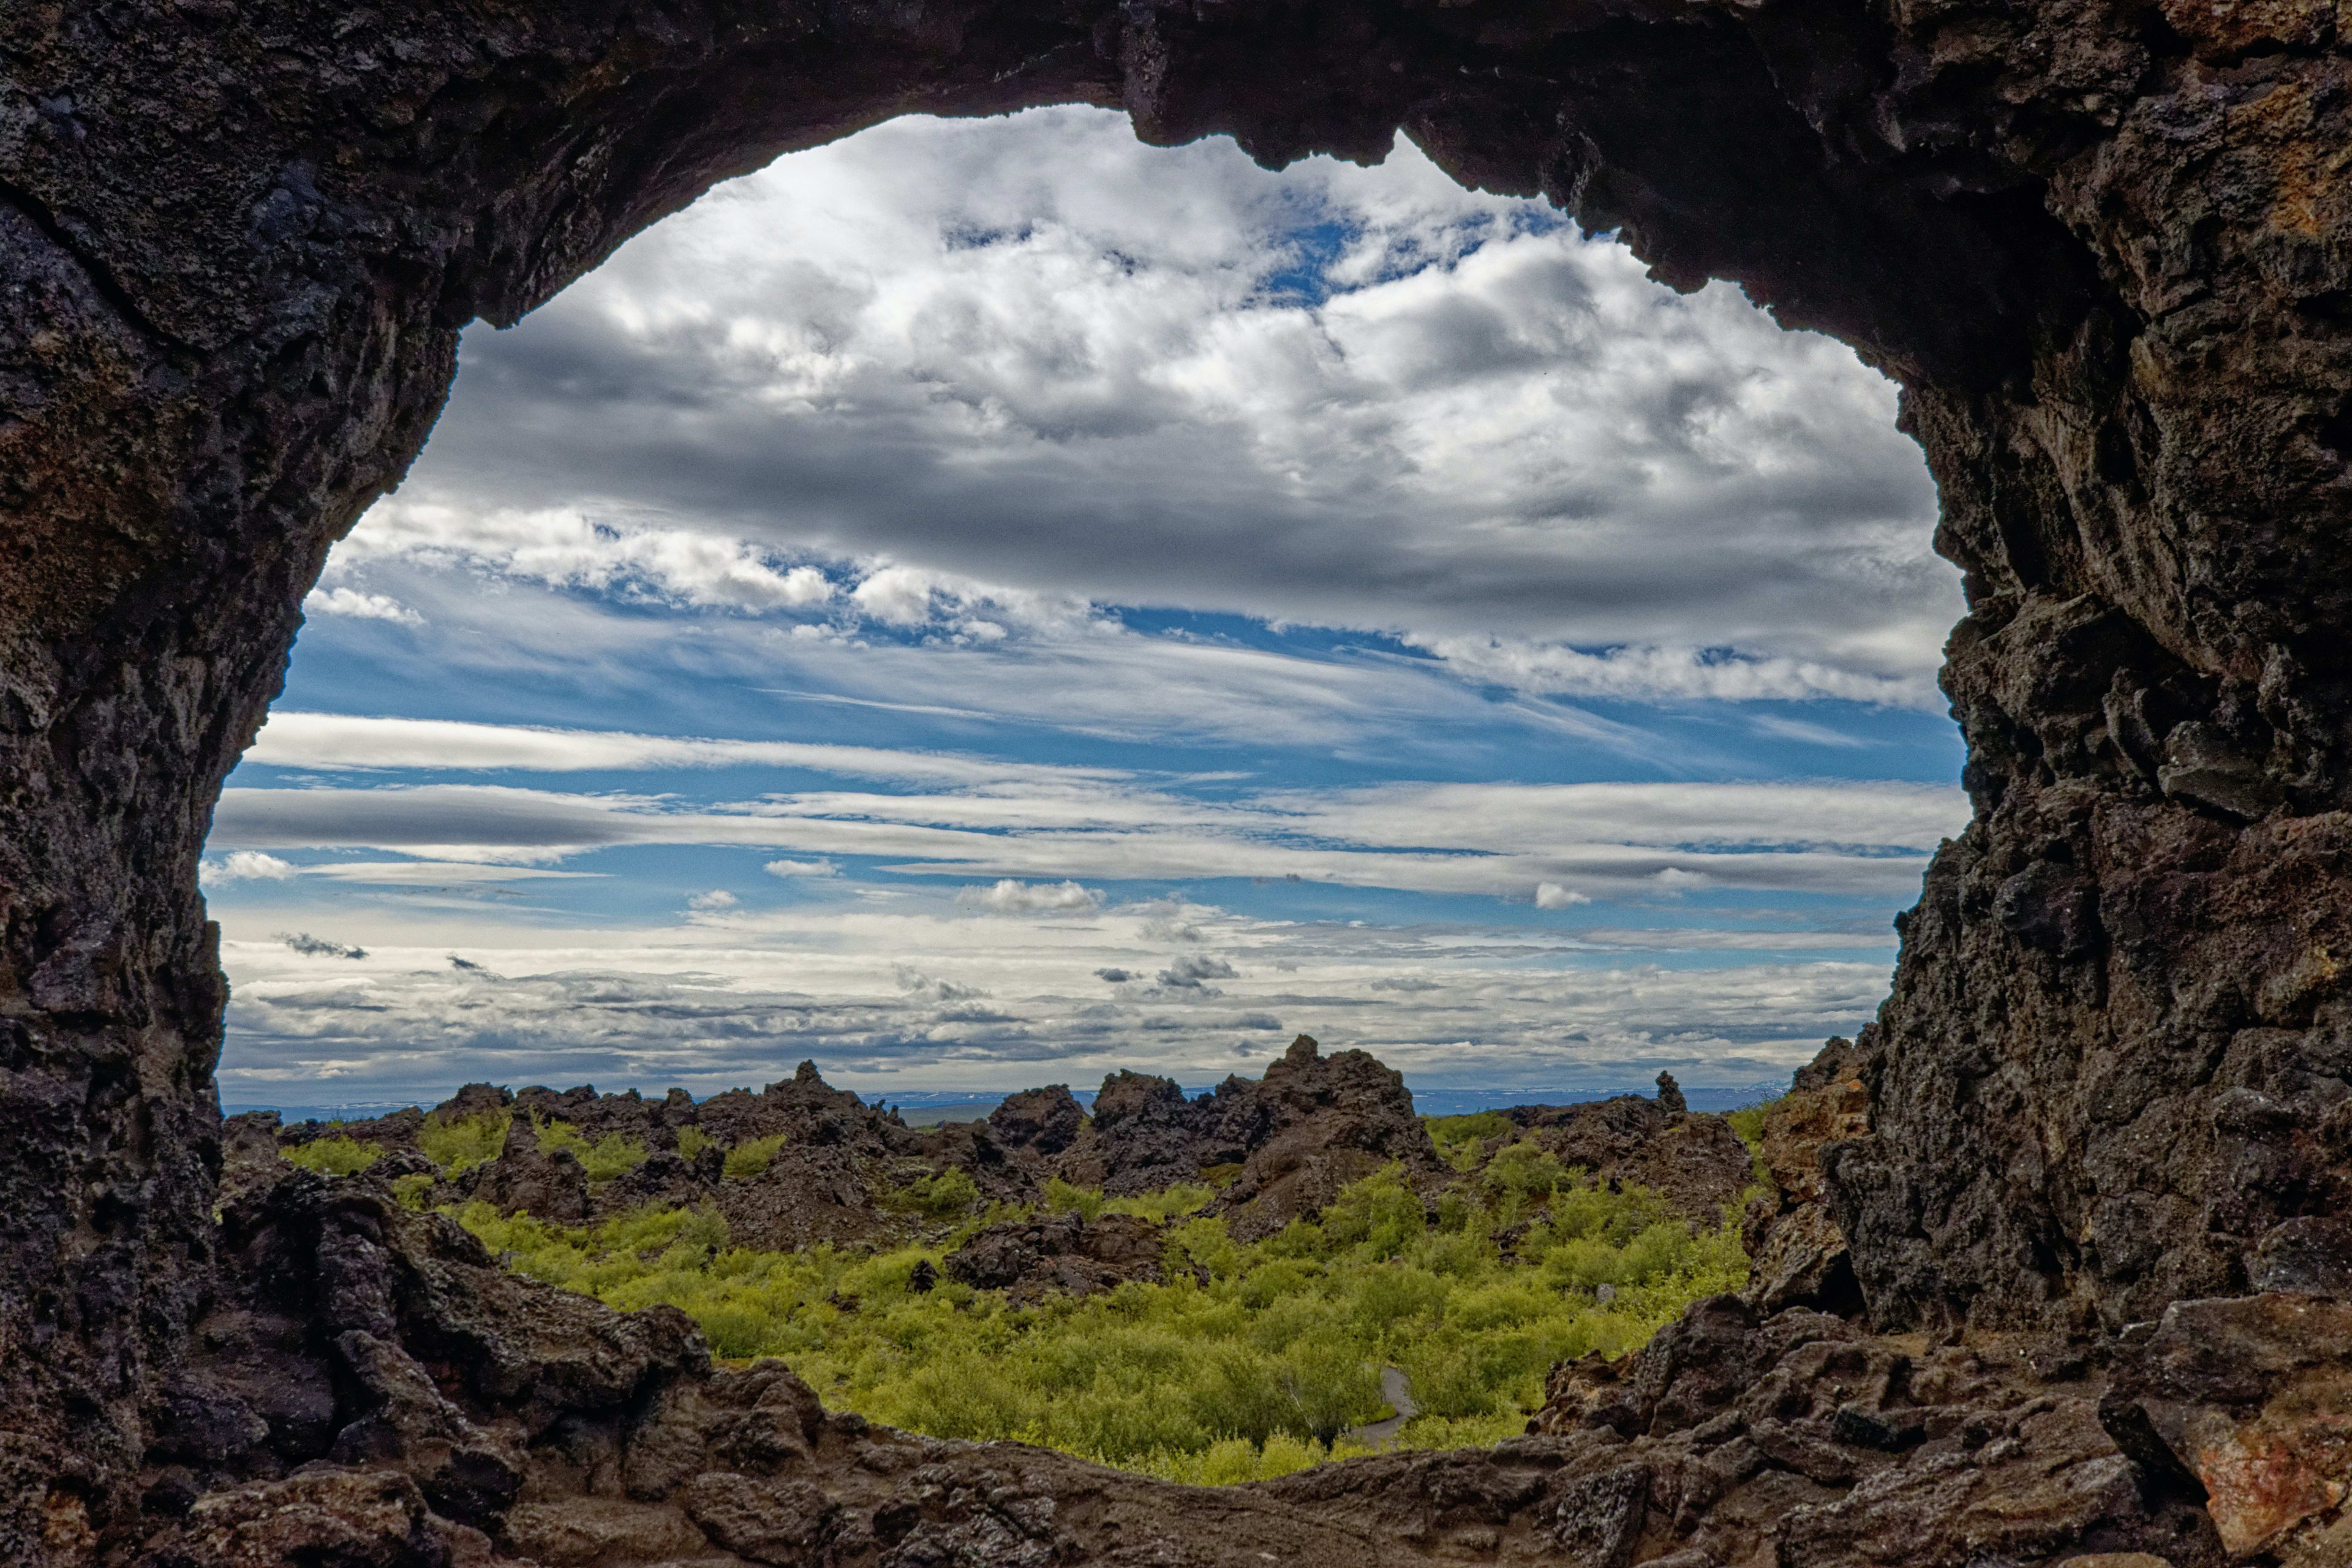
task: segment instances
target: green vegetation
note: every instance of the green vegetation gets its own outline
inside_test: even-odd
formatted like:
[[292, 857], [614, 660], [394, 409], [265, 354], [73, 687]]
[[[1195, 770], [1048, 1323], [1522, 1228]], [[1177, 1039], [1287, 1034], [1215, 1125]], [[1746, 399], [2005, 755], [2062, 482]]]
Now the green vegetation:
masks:
[[345, 1176], [354, 1174], [373, 1165], [383, 1154], [381, 1147], [338, 1133], [281, 1150], [288, 1160], [325, 1175]]
[[1046, 1183], [1045, 1207], [1050, 1212], [1074, 1212], [1088, 1222], [1104, 1214], [1129, 1215], [1164, 1224], [1176, 1216], [1192, 1215], [1209, 1205], [1217, 1190], [1205, 1184], [1178, 1184], [1151, 1194], [1108, 1199], [1100, 1190], [1077, 1187], [1055, 1176]]
[[1484, 1140], [1515, 1134], [1514, 1123], [1499, 1112], [1488, 1111], [1465, 1115], [1422, 1118], [1439, 1153], [1458, 1171], [1466, 1172], [1475, 1169], [1481, 1155]]
[[645, 1162], [649, 1154], [645, 1142], [615, 1132], [607, 1134], [592, 1144], [573, 1124], [551, 1119], [535, 1122], [534, 1129], [542, 1151], [568, 1150], [580, 1162], [592, 1184], [601, 1184], [628, 1173]]
[[753, 1179], [764, 1174], [776, 1153], [787, 1142], [785, 1134], [778, 1133], [767, 1137], [752, 1140], [729, 1149], [724, 1158], [723, 1175], [736, 1179]]
[[499, 1110], [445, 1121], [428, 1119], [417, 1136], [418, 1146], [425, 1155], [452, 1176], [498, 1157], [503, 1147], [513, 1115], [510, 1111]]
[[[1433, 1224], [1420, 1197], [1391, 1170], [1354, 1184], [1321, 1216], [1251, 1245], [1234, 1241], [1221, 1218], [1189, 1214], [1208, 1200], [1207, 1186], [1122, 1201], [1057, 1183], [1047, 1202], [1073, 1213], [1166, 1215], [1164, 1284], [1129, 1283], [1107, 1293], [1019, 1307], [945, 1277], [944, 1257], [1003, 1209], [981, 1215], [969, 1175], [952, 1170], [893, 1194], [904, 1209], [962, 1222], [937, 1244], [862, 1255], [825, 1246], [785, 1254], [733, 1247], [719, 1216], [688, 1210], [641, 1211], [579, 1230], [469, 1205], [462, 1222], [524, 1272], [628, 1309], [668, 1301], [690, 1312], [723, 1358], [782, 1357], [833, 1406], [940, 1437], [1020, 1438], [1178, 1480], [1215, 1484], [1274, 1476], [1351, 1451], [1340, 1434], [1385, 1415], [1378, 1380], [1383, 1363], [1404, 1369], [1423, 1411], [1401, 1434], [1408, 1447], [1490, 1443], [1519, 1431], [1554, 1361], [1636, 1346], [1697, 1297], [1738, 1288], [1747, 1268], [1734, 1229], [1693, 1227], [1638, 1188], [1612, 1194], [1527, 1148], [1446, 1195]], [[909, 1281], [926, 1261], [937, 1282], [919, 1292]]]
[[1726, 1113], [1725, 1119], [1734, 1131], [1750, 1150], [1754, 1178], [1759, 1184], [1770, 1187], [1772, 1177], [1763, 1152], [1764, 1128], [1768, 1117], [1788, 1097], [1784, 1097], [1740, 1108]]
[[879, 1205], [887, 1211], [918, 1215], [937, 1221], [966, 1216], [979, 1202], [979, 1192], [970, 1173], [959, 1167], [950, 1167], [929, 1176], [919, 1178], [881, 1197]]
[[429, 1173], [417, 1173], [395, 1178], [391, 1184], [395, 1199], [409, 1209], [422, 1212], [436, 1179]]
[[688, 1124], [679, 1129], [677, 1135], [677, 1146], [680, 1154], [689, 1162], [698, 1159], [701, 1152], [713, 1141], [698, 1126]]
[[1765, 1121], [1777, 1100], [1760, 1102], [1725, 1112], [1725, 1119], [1735, 1134], [1752, 1148], [1760, 1147]]

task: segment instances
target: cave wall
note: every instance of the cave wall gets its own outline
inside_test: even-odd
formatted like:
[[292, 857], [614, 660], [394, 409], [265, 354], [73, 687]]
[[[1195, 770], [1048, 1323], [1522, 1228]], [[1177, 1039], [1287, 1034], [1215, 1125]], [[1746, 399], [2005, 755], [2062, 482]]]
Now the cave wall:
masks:
[[1895, 377], [1944, 498], [1938, 547], [1969, 573], [1945, 682], [1968, 738], [1976, 822], [1936, 859], [1881, 1024], [1862, 1041], [1874, 1129], [1827, 1156], [1859, 1278], [1881, 1322], [2129, 1321], [2179, 1296], [2242, 1289], [2280, 1217], [2342, 1206], [2352, 1163], [2352, 1043], [2336, 967], [2352, 957], [2338, 866], [2352, 840], [2342, 624], [2352, 489], [2352, 74], [2330, 6], [2295, 0], [1503, 0], [1221, 4], [1213, 0], [388, 1], [347, 12], [268, 0], [31, 0], [0, 16], [0, 1557], [64, 1561], [124, 1509], [149, 1403], [208, 1289], [223, 987], [194, 872], [217, 787], [264, 715], [324, 552], [416, 454], [443, 400], [467, 321], [509, 322], [715, 181], [901, 112], [982, 113], [1071, 100], [1126, 109], [1147, 142], [1227, 132], [1269, 165], [1319, 151], [1377, 159], [1400, 129], [1464, 182], [1550, 199], [1625, 240], [1675, 287], [1731, 278], [1788, 324], [1832, 331]]

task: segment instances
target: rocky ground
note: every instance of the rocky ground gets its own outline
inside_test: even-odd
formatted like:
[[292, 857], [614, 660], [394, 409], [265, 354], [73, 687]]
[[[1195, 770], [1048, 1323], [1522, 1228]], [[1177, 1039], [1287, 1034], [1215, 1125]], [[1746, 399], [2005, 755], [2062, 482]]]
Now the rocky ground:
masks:
[[[478, 1201], [569, 1224], [605, 1217], [650, 1204], [706, 1205], [724, 1215], [737, 1244], [775, 1249], [912, 1233], [921, 1216], [900, 1195], [950, 1170], [968, 1174], [980, 1199], [1036, 1205], [1054, 1178], [1121, 1197], [1197, 1182], [1217, 1189], [1210, 1206], [1242, 1240], [1270, 1235], [1299, 1215], [1313, 1217], [1345, 1184], [1391, 1165], [1431, 1193], [1459, 1174], [1439, 1155], [1400, 1075], [1359, 1049], [1323, 1055], [1314, 1038], [1301, 1035], [1258, 1080], [1234, 1077], [1193, 1099], [1171, 1079], [1122, 1071], [1106, 1078], [1088, 1117], [1065, 1085], [1013, 1094], [984, 1121], [922, 1130], [823, 1082], [812, 1063], [757, 1093], [734, 1090], [697, 1102], [680, 1089], [657, 1101], [637, 1095], [471, 1086], [429, 1112], [411, 1109], [373, 1121], [279, 1128], [268, 1112], [231, 1119], [231, 1126], [293, 1146], [345, 1137], [383, 1152], [370, 1172], [381, 1180], [420, 1179], [413, 1201], [428, 1207]], [[1670, 1101], [1631, 1096], [1570, 1107], [1521, 1106], [1507, 1113], [1541, 1146], [1598, 1179], [1653, 1185], [1686, 1216], [1711, 1223], [1750, 1182], [1750, 1156], [1721, 1117], [1687, 1113], [1676, 1093]], [[487, 1117], [507, 1119], [497, 1157], [458, 1171], [437, 1165], [422, 1146], [430, 1129]], [[626, 1173], [598, 1183], [580, 1158], [546, 1134], [557, 1123], [588, 1144], [616, 1136], [642, 1146], [644, 1160]], [[728, 1174], [729, 1151], [781, 1139], [757, 1173]]]
[[[2343, 1417], [2352, 1272], [2336, 1230], [2316, 1226], [2273, 1271], [2296, 1289], [2183, 1304], [2122, 1332], [1878, 1334], [1837, 1310], [1852, 1285], [1836, 1226], [1819, 1214], [1818, 1151], [1852, 1116], [1849, 1043], [1835, 1040], [1768, 1118], [1764, 1151], [1775, 1187], [1748, 1215], [1759, 1271], [1748, 1295], [1703, 1300], [1637, 1353], [1559, 1365], [1527, 1436], [1488, 1450], [1381, 1455], [1237, 1489], [1182, 1489], [1020, 1445], [937, 1442], [827, 1411], [782, 1363], [715, 1368], [691, 1321], [670, 1308], [625, 1314], [507, 1273], [455, 1222], [397, 1202], [383, 1177], [413, 1163], [415, 1115], [359, 1128], [393, 1152], [359, 1177], [325, 1178], [281, 1158], [267, 1119], [238, 1119], [221, 1191], [225, 1289], [201, 1305], [198, 1355], [169, 1389], [143, 1481], [151, 1530], [137, 1559], [160, 1568], [276, 1564], [720, 1568], [740, 1564], [1396, 1564], [1475, 1562], [1676, 1568], [2328, 1568], [2352, 1560], [2352, 1521], [2340, 1510], [2352, 1436]], [[526, 1091], [510, 1103], [640, 1137], [698, 1113], [742, 1136], [789, 1124], [866, 1181], [866, 1167], [1019, 1171], [1259, 1166], [1219, 1200], [1238, 1215], [1334, 1161], [1391, 1152], [1406, 1123], [1376, 1115], [1394, 1078], [1359, 1052], [1322, 1058], [1305, 1041], [1262, 1079], [1188, 1102], [1129, 1079], [1122, 1114], [1074, 1128], [1054, 1090], [1013, 1098], [989, 1126], [921, 1135], [803, 1075], [763, 1092], [691, 1104]], [[1146, 1221], [1055, 1215], [984, 1230], [948, 1265], [978, 1287], [1038, 1292], [1147, 1274], [1160, 1266]], [[1662, 1099], [1514, 1113], [1512, 1121], [1634, 1170], [1694, 1172], [1712, 1131]], [[520, 1135], [452, 1190], [580, 1194], [570, 1179], [534, 1188], [499, 1170], [561, 1167]], [[434, 1115], [508, 1104], [477, 1089]], [[1120, 1127], [1149, 1137], [1152, 1161], [1134, 1161]], [[1219, 1143], [1244, 1107], [1255, 1135]], [[666, 1183], [705, 1168], [672, 1153]]]

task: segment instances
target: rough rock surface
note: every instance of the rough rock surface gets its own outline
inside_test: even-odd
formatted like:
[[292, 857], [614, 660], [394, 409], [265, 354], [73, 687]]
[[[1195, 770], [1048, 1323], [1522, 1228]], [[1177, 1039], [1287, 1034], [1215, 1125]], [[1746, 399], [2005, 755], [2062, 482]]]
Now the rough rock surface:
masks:
[[[717, 179], [893, 114], [1079, 101], [1122, 107], [1155, 142], [1227, 130], [1261, 160], [1382, 154], [1399, 128], [1465, 182], [1552, 197], [1589, 227], [1615, 229], [1670, 284], [1732, 278], [1789, 323], [1832, 331], [1895, 377], [1943, 496], [1938, 547], [1968, 572], [1945, 679], [1967, 738], [1975, 822], [1937, 858], [1879, 1024], [1858, 1040], [1871, 1131], [1822, 1150], [1829, 1199], [1871, 1314], [1884, 1325], [2122, 1329], [2188, 1300], [2243, 1296], [2310, 1219], [2342, 1213], [2352, 1172], [2352, 672], [2341, 632], [2351, 602], [2352, 67], [2339, 6], [2295, 1], [1624, 0], [1616, 4], [1183, 5], [1172, 0], [933, 0], [921, 5], [395, 0], [346, 11], [268, 0], [53, 0], [0, 16], [0, 1559], [79, 1563], [136, 1531], [146, 1438], [216, 1285], [218, 1124], [211, 1082], [225, 998], [194, 868], [219, 784], [259, 723], [325, 549], [405, 469], [439, 408], [467, 320], [510, 321]], [[1577, 1552], [1610, 1555], [1630, 1483], [1599, 1483], [1572, 1508]], [[220, 1505], [231, 1534], [276, 1516], [250, 1497]], [[289, 1477], [288, 1507], [317, 1509], [330, 1484]], [[368, 1503], [396, 1531], [407, 1503]]]
[[1164, 1241], [1161, 1226], [1132, 1215], [1107, 1215], [1087, 1221], [1074, 1214], [1056, 1214], [988, 1226], [947, 1258], [945, 1270], [950, 1277], [979, 1289], [1003, 1289], [1015, 1300], [1033, 1300], [1055, 1294], [1083, 1297], [1132, 1279], [1156, 1283], [1161, 1279]]
[[[893, 1191], [951, 1169], [971, 1176], [980, 1200], [1037, 1204], [1054, 1176], [1118, 1196], [1153, 1193], [1215, 1173], [1232, 1178], [1217, 1206], [1234, 1215], [1237, 1234], [1265, 1235], [1295, 1217], [1312, 1218], [1347, 1183], [1394, 1163], [1418, 1182], [1446, 1177], [1400, 1076], [1360, 1050], [1326, 1057], [1303, 1035], [1260, 1080], [1234, 1077], [1193, 1100], [1171, 1080], [1122, 1070], [1107, 1077], [1089, 1121], [1065, 1086], [1011, 1095], [985, 1121], [922, 1131], [824, 1082], [811, 1062], [757, 1094], [736, 1089], [697, 1102], [680, 1089], [657, 1101], [638, 1095], [473, 1085], [428, 1113], [408, 1108], [379, 1119], [277, 1129], [276, 1140], [293, 1148], [332, 1134], [382, 1149], [375, 1176], [429, 1175], [420, 1199], [429, 1206], [475, 1201], [571, 1225], [606, 1218], [648, 1204], [708, 1206], [725, 1217], [736, 1243], [767, 1249], [863, 1240], [915, 1222], [890, 1202]], [[420, 1150], [428, 1128], [486, 1114], [509, 1118], [499, 1153], [462, 1172], [439, 1170]], [[645, 1152], [644, 1162], [625, 1174], [597, 1183], [572, 1152], [541, 1136], [559, 1123], [587, 1144], [619, 1137]], [[1684, 1119], [1652, 1115], [1624, 1140], [1624, 1157], [1647, 1171], [1641, 1136], [1670, 1140]], [[765, 1151], [762, 1167], [729, 1173], [729, 1152], [756, 1143]], [[275, 1115], [251, 1113], [232, 1122], [275, 1129]], [[1718, 1119], [1705, 1118], [1724, 1140], [1738, 1146]]]
[[1791, 1305], [1850, 1313], [1863, 1307], [1845, 1237], [1830, 1210], [1821, 1152], [1833, 1143], [1861, 1135], [1868, 1131], [1868, 1100], [1852, 1041], [1834, 1037], [1811, 1065], [1796, 1073], [1790, 1092], [1767, 1110], [1760, 1156], [1773, 1191], [1752, 1201], [1744, 1218], [1743, 1241], [1752, 1263], [1747, 1298], [1768, 1311]]
[[1241, 1171], [1215, 1205], [1236, 1239], [1248, 1240], [1273, 1234], [1295, 1218], [1313, 1218], [1347, 1184], [1394, 1163], [1411, 1182], [1435, 1182], [1452, 1173], [1438, 1155], [1400, 1074], [1360, 1049], [1321, 1056], [1317, 1040], [1301, 1034], [1255, 1084], [1231, 1077], [1218, 1087], [1206, 1104], [1226, 1145], [1247, 1151]]
[[1609, 1183], [1633, 1183], [1654, 1189], [1686, 1218], [1713, 1225], [1754, 1181], [1751, 1152], [1720, 1116], [1688, 1112], [1668, 1076], [1657, 1100], [1631, 1095], [1566, 1106], [1534, 1105], [1515, 1107], [1503, 1112], [1516, 1126], [1531, 1133], [1533, 1142], [1566, 1164]]
[[1231, 1076], [1209, 1093], [1192, 1100], [1171, 1079], [1122, 1070], [1106, 1079], [1093, 1106], [1091, 1121], [1059, 1164], [1065, 1178], [1116, 1195], [1149, 1192], [1213, 1175], [1231, 1178], [1215, 1205], [1237, 1237], [1246, 1240], [1270, 1235], [1296, 1217], [1312, 1217], [1347, 1184], [1394, 1163], [1415, 1181], [1433, 1181], [1449, 1174], [1416, 1113], [1401, 1075], [1359, 1049], [1324, 1057], [1316, 1039], [1301, 1034], [1257, 1081]]
[[[1848, 1321], [1801, 1310], [1767, 1318], [1730, 1297], [1706, 1302], [1623, 1362], [1564, 1369], [1529, 1436], [1493, 1450], [1378, 1457], [1222, 1492], [1174, 1488], [1017, 1445], [940, 1443], [832, 1415], [779, 1363], [715, 1371], [688, 1320], [667, 1308], [625, 1315], [503, 1272], [461, 1228], [403, 1208], [372, 1177], [319, 1178], [251, 1141], [224, 1189], [223, 1244], [241, 1287], [201, 1299], [194, 1352], [169, 1385], [141, 1482], [149, 1524], [134, 1557], [153, 1568], [252, 1568], [256, 1564], [729, 1564], [1259, 1563], [1268, 1551], [1312, 1568], [1463, 1562], [1801, 1563], [1824, 1568], [2043, 1561], [2072, 1551], [2155, 1552], [2174, 1568], [2211, 1568], [2220, 1548], [2206, 1516], [2123, 1451], [2102, 1426], [2104, 1349], [2063, 1344], [1941, 1349], [1872, 1337]], [[1040, 1258], [1094, 1250], [1092, 1232], [1137, 1239], [1153, 1227], [1061, 1216], [1038, 1234], [990, 1233], [950, 1267], [1020, 1275]], [[2258, 1387], [2210, 1389], [2176, 1373], [2159, 1385], [2172, 1399], [2288, 1398], [2309, 1352]]]

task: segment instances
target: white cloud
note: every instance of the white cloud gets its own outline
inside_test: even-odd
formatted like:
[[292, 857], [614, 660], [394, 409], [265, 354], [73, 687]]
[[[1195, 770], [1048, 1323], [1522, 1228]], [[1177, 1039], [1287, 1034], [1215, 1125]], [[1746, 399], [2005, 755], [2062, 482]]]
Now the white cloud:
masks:
[[[446, 500], [389, 499], [367, 515], [364, 531], [343, 542], [331, 559], [326, 580], [365, 574], [370, 563], [391, 557], [457, 566], [556, 587], [596, 590], [631, 600], [752, 614], [822, 607], [835, 597], [835, 584], [814, 564], [787, 563], [757, 544], [699, 529], [644, 524], [622, 515], [618, 525], [580, 507], [478, 508]], [[315, 591], [308, 604], [327, 613], [421, 620], [385, 597], [338, 585]]]
[[761, 868], [768, 874], [782, 879], [802, 878], [833, 878], [839, 875], [839, 868], [830, 860], [797, 860], [782, 858], [766, 862]]
[[241, 880], [285, 880], [298, 875], [298, 867], [278, 857], [254, 850], [235, 850], [216, 861], [205, 861], [201, 868], [202, 880], [207, 883], [227, 883]]
[[215, 845], [250, 850], [365, 847], [473, 863], [547, 864], [597, 848], [626, 845], [734, 845], [820, 857], [874, 856], [902, 873], [1000, 878], [985, 898], [1028, 909], [1087, 897], [1075, 879], [1179, 880], [1206, 878], [1266, 878], [1511, 899], [1548, 883], [1585, 893], [1681, 891], [1700, 886], [1902, 897], [1915, 893], [1927, 850], [1967, 821], [1966, 797], [1957, 790], [1891, 784], [1400, 784], [1328, 792], [1276, 791], [1218, 802], [1143, 785], [1049, 775], [1040, 783], [949, 794], [799, 793], [697, 811], [652, 796], [570, 794], [478, 784], [225, 791], [215, 815]]
[[1538, 883], [1534, 900], [1537, 907], [1545, 910], [1557, 910], [1591, 902], [1591, 896], [1553, 882]]
[[331, 881], [392, 886], [435, 886], [503, 882], [522, 879], [604, 879], [606, 873], [561, 870], [540, 867], [499, 866], [458, 861], [406, 860], [392, 862], [329, 862], [299, 867], [300, 876]]
[[957, 784], [1121, 779], [1129, 775], [1118, 770], [1041, 765], [950, 754], [842, 745], [658, 736], [632, 733], [279, 710], [268, 716], [246, 760], [267, 765], [327, 770], [432, 770], [565, 772], [761, 766]]
[[[1771, 657], [1726, 657], [1714, 650], [1647, 645], [1588, 652], [1553, 643], [1494, 637], [1435, 637], [1412, 639], [1466, 679], [1500, 685], [1530, 694], [1643, 700], [1676, 700], [1745, 701], [1763, 700], [1794, 701], [1830, 698], [1889, 707], [1938, 711], [1946, 702], [1923, 668], [1891, 676], [1845, 668], [1822, 660]], [[1853, 743], [1819, 726], [1784, 725], [1777, 733], [1815, 741]]]
[[687, 900], [688, 907], [694, 911], [713, 912], [722, 911], [737, 908], [740, 901], [732, 892], [723, 889], [716, 889], [690, 895]]
[[302, 606], [307, 614], [334, 616], [386, 621], [415, 626], [423, 624], [423, 616], [396, 600], [382, 595], [363, 593], [349, 587], [315, 588], [306, 596]]
[[[1641, 1086], [1667, 1066], [1688, 1084], [1781, 1079], [1831, 1033], [1852, 1033], [1883, 997], [1888, 960], [1790, 962], [1765, 950], [1748, 962], [1678, 970], [1559, 931], [1434, 925], [1395, 928], [1255, 920], [1196, 903], [1183, 912], [1213, 941], [1215, 953], [1172, 961], [1125, 921], [999, 921], [856, 907], [738, 915], [720, 925], [602, 926], [595, 935], [477, 913], [432, 913], [404, 905], [352, 911], [335, 931], [340, 944], [365, 943], [368, 961], [324, 966], [226, 912], [235, 1049], [221, 1069], [225, 1099], [314, 1104], [331, 1084], [337, 1098], [446, 1093], [464, 1080], [714, 1089], [775, 1081], [809, 1056], [836, 1082], [886, 1095], [891, 1084], [1009, 1089], [1051, 1080], [1086, 1084], [1118, 1067], [1168, 1073], [1192, 1086], [1261, 1068], [1280, 1042], [1257, 1042], [1269, 1019], [1318, 1035], [1328, 1048], [1360, 1045], [1421, 1083], [1518, 1084], [1542, 1089]], [[1134, 980], [1164, 969], [1183, 984], [1105, 984], [1105, 971]], [[1793, 945], [1815, 931], [1747, 932]]]
[[1091, 912], [1100, 907], [1104, 895], [1068, 879], [1058, 884], [1030, 884], [1006, 878], [988, 887], [967, 889], [958, 895], [959, 901], [976, 904], [996, 911], [1013, 913], [1066, 913]]
[[[1732, 700], [1829, 697], [1929, 708], [1942, 634], [1959, 609], [1956, 574], [1929, 552], [1934, 493], [1916, 447], [1894, 428], [1895, 388], [1827, 339], [1783, 332], [1727, 284], [1677, 297], [1612, 241], [1581, 239], [1541, 207], [1459, 190], [1408, 146], [1376, 171], [1316, 159], [1270, 177], [1223, 141], [1146, 150], [1116, 114], [1068, 108], [982, 122], [900, 120], [721, 187], [509, 332], [469, 331], [452, 412], [400, 495], [379, 504], [335, 556], [338, 573], [426, 563], [677, 605], [924, 632], [978, 647], [1045, 636], [1035, 614], [1082, 626], [1090, 603], [1172, 605], [1400, 634], [1467, 677], [1535, 692]], [[1307, 293], [1276, 287], [1313, 225], [1348, 237]]]

